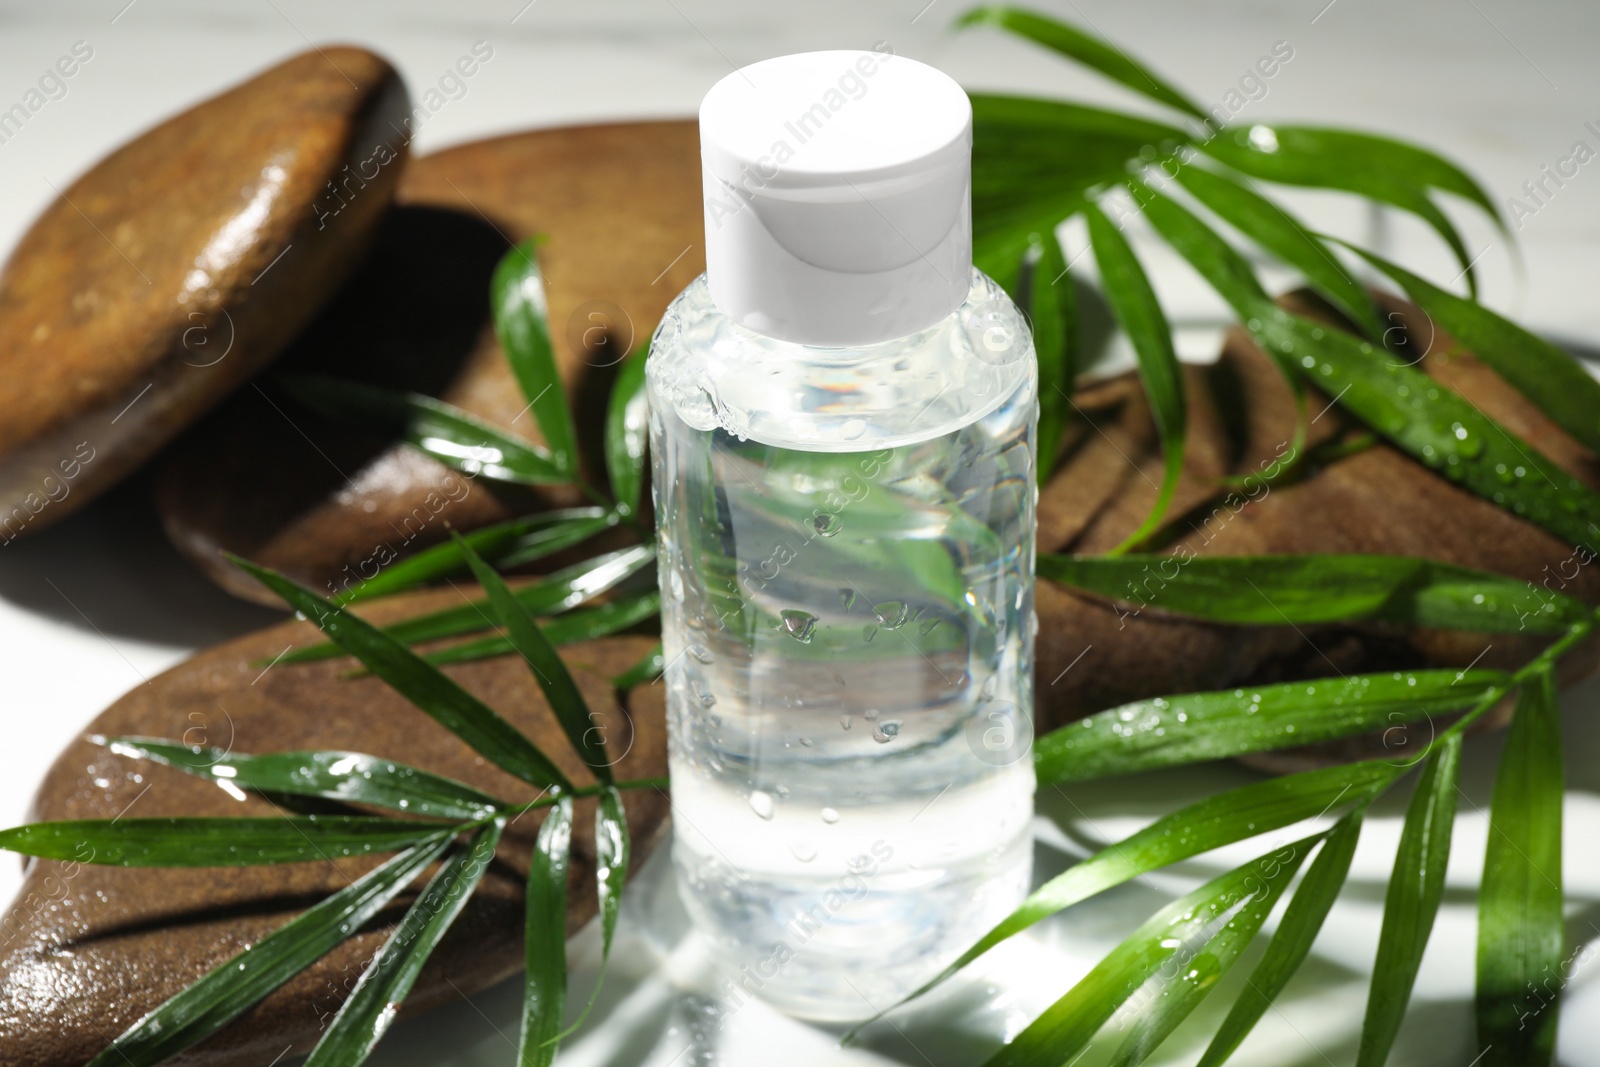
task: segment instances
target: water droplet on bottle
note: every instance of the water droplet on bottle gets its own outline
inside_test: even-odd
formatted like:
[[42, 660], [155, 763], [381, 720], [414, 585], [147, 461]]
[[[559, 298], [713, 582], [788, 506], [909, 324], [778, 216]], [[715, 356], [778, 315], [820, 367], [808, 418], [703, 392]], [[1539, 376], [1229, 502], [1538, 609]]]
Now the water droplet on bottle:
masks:
[[674, 599], [679, 600], [684, 600], [684, 589], [681, 575], [678, 569], [675, 567], [669, 571], [669, 588]]
[[853, 722], [852, 717], [848, 715], [841, 715], [839, 720], [842, 729], [847, 731], [851, 729]]
[[782, 631], [802, 643], [810, 643], [813, 636], [817, 617], [808, 612], [798, 609], [784, 609], [780, 613]]
[[774, 801], [771, 795], [761, 790], [753, 790], [749, 796], [749, 804], [754, 813], [764, 820], [770, 820], [774, 814]]
[[814, 742], [811, 738], [803, 736], [797, 739], [802, 747], [813, 747]]
[[896, 629], [904, 624], [908, 616], [908, 606], [902, 601], [887, 601], [874, 605], [873, 610], [875, 616], [880, 624], [889, 629]]
[[838, 591], [843, 608], [847, 610], [853, 608], [857, 598], [856, 592], [851, 588], [840, 588]]
[[856, 440], [864, 434], [867, 428], [866, 422], [858, 418], [853, 418], [844, 422], [840, 429], [841, 437], [846, 440]]
[[821, 809], [820, 814], [822, 821], [828, 824], [836, 824], [840, 818], [840, 813], [835, 809], [831, 807], [825, 807]]
[[817, 857], [817, 848], [805, 839], [794, 839], [788, 842], [788, 847], [797, 860], [803, 863], [809, 863]]
[[889, 720], [880, 723], [876, 723], [872, 734], [873, 740], [879, 743], [887, 743], [893, 740], [898, 734], [901, 728], [901, 723], [894, 720]]

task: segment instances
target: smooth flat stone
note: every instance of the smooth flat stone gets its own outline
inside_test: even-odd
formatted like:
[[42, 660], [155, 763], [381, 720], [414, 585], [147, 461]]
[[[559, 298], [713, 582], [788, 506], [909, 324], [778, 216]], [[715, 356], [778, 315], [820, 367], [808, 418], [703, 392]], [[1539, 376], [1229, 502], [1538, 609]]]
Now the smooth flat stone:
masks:
[[[0, 1066], [77, 1067], [144, 1013], [379, 860], [339, 861], [234, 869], [129, 869], [37, 861], [0, 925]], [[255, 663], [320, 637], [307, 622], [288, 622], [208, 650], [127, 694], [90, 724], [84, 733], [152, 735], [256, 753], [314, 748], [361, 751], [400, 760], [466, 781], [507, 800], [531, 800], [535, 791], [485, 761], [376, 678], [340, 679], [350, 659], [263, 669]], [[34, 819], [271, 815], [284, 809], [253, 795], [243, 802], [181, 771], [119, 756], [79, 738], [54, 762], [35, 801]], [[531, 812], [509, 827], [490, 872], [420, 977], [406, 1010], [423, 1011], [498, 982], [521, 968], [522, 890], [529, 849], [542, 816]], [[397, 903], [371, 928], [357, 934], [181, 1061], [198, 1066], [266, 1065], [290, 1046], [306, 1052], [399, 915]], [[566, 649], [578, 685], [606, 728], [619, 779], [665, 774], [665, 730], [660, 686], [635, 689], [629, 709], [618, 706], [607, 678], [640, 659], [654, 641], [621, 636]], [[588, 780], [520, 656], [450, 667], [449, 673], [530, 736], [577, 781]], [[591, 802], [582, 802], [575, 828], [567, 929], [570, 935], [596, 914]], [[642, 789], [625, 795], [636, 865], [643, 862], [664, 828], [669, 802], [664, 793]], [[449, 590], [387, 600], [362, 613], [379, 622], [460, 602], [460, 593]]]
[[[547, 130], [476, 142], [412, 161], [370, 254], [345, 289], [286, 351], [271, 373], [317, 373], [437, 395], [535, 442], [541, 437], [492, 333], [487, 291], [493, 267], [512, 241], [541, 233], [549, 239], [540, 250], [560, 371], [576, 412], [586, 478], [604, 485], [601, 432], [615, 361], [649, 336], [670, 299], [703, 269], [702, 216], [696, 128], [693, 122], [652, 122]], [[220, 559], [222, 549], [252, 558], [320, 589], [334, 588], [447, 537], [447, 523], [461, 530], [551, 507], [588, 503], [572, 489], [509, 487], [466, 478], [402, 445], [319, 417], [275, 390], [269, 378], [244, 390], [174, 444], [163, 463], [158, 493], [163, 521], [178, 548], [232, 593], [272, 604], [276, 599]]]
[[25, 234], [0, 277], [0, 541], [35, 532], [68, 515], [131, 471], [273, 357], [349, 274], [387, 206], [407, 152], [397, 121], [406, 118], [407, 96], [395, 70], [380, 56], [355, 48], [329, 48], [297, 56], [151, 129], [117, 150], [64, 190]]

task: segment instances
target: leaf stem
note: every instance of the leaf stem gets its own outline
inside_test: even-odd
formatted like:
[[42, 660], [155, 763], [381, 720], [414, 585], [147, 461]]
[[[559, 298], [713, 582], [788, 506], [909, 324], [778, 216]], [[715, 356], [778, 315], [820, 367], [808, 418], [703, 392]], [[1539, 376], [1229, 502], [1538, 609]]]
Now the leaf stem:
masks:
[[553, 789], [532, 801], [498, 808], [493, 814], [460, 826], [463, 831], [483, 825], [498, 819], [517, 816], [525, 812], [553, 806], [565, 798], [583, 798], [598, 795], [613, 787], [618, 790], [657, 789], [669, 789], [669, 779], [666, 775], [638, 779], [622, 780], [611, 783], [598, 783], [576, 787], [569, 791]]

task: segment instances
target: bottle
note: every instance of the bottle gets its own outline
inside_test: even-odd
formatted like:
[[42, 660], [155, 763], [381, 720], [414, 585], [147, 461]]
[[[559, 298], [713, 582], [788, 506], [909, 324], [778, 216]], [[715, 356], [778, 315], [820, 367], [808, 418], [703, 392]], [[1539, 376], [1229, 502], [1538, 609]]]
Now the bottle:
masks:
[[732, 967], [728, 997], [760, 996], [797, 1017], [836, 1021], [865, 1018], [916, 989], [1018, 904], [1029, 886], [1034, 779], [1031, 752], [1037, 368], [1029, 328], [1003, 289], [972, 267], [970, 205], [971, 104], [959, 86], [940, 71], [886, 51], [825, 51], [769, 59], [733, 73], [710, 90], [700, 110], [708, 270], [672, 302], [655, 334], [647, 367], [673, 798], [674, 854], [680, 893], [695, 923]]

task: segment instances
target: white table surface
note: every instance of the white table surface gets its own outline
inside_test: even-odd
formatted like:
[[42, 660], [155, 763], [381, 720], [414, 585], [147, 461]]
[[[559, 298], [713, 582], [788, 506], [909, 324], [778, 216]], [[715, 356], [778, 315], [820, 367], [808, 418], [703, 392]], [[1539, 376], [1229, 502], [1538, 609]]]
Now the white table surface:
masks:
[[[946, 0], [823, 0], [806, 4], [718, 0], [479, 0], [325, 3], [279, 0], [40, 4], [0, 3], [0, 109], [14, 102], [78, 40], [94, 55], [18, 135], [0, 145], [0, 248], [9, 249], [53, 193], [110, 148], [157, 120], [313, 42], [357, 42], [388, 54], [418, 92], [481, 39], [494, 57], [419, 133], [418, 152], [523, 127], [692, 113], [705, 89], [734, 66], [786, 51], [889, 43], [897, 52], [940, 65], [970, 88], [1061, 94], [1139, 108], [1139, 102], [1033, 48], [988, 30], [956, 36], [947, 27], [963, 6]], [[1579, 1], [1435, 0], [1399, 5], [1362, 0], [1218, 0], [1208, 3], [1039, 0], [1039, 5], [1092, 25], [1210, 104], [1278, 41], [1289, 41], [1295, 56], [1240, 117], [1358, 125], [1421, 140], [1467, 163], [1502, 203], [1582, 141], [1600, 151], [1600, 6]], [[933, 1005], [871, 1032], [859, 1050], [836, 1051], [832, 1035], [749, 1004], [716, 1025], [715, 980], [687, 938], [660, 861], [634, 887], [603, 1007], [563, 1053], [562, 1063], [651, 1065], [889, 1063], [976, 1064], [997, 1039], [1014, 1033], [1163, 901], [1254, 851], [1236, 848], [1106, 894], [1005, 947]], [[54, 753], [99, 709], [196, 649], [276, 618], [215, 591], [167, 549], [137, 483], [40, 537], [0, 549], [0, 825], [24, 821], [34, 787]], [[1399, 818], [1392, 800], [1370, 820], [1348, 887], [1300, 977], [1245, 1047], [1240, 1062], [1316, 1065], [1351, 1063]], [[1591, 162], [1518, 230], [1527, 273], [1518, 278], [1503, 242], [1473, 213], [1454, 209], [1481, 268], [1488, 302], [1576, 348], [1600, 349], [1600, 300], [1594, 295], [1600, 240], [1600, 162]], [[1497, 738], [1471, 743], [1449, 886], [1394, 1062], [1465, 1067], [1477, 1056], [1470, 1023], [1475, 898]], [[1076, 787], [1041, 801], [1039, 866], [1048, 871], [1188, 800], [1251, 776], [1227, 766]], [[1600, 938], [1600, 856], [1591, 844], [1600, 821], [1600, 734], [1593, 722], [1600, 684], [1590, 683], [1565, 696], [1569, 778], [1566, 836], [1571, 937]], [[508, 985], [401, 1027], [375, 1064], [512, 1064], [517, 992]], [[1374, 240], [1438, 279], [1456, 274], [1437, 244], [1406, 219], [1382, 223], [1335, 197], [1291, 197], [1318, 225]], [[1584, 966], [1567, 989], [1558, 1053], [1564, 1065], [1600, 1064], [1600, 981]], [[1195, 281], [1173, 263], [1155, 259], [1158, 282], [1179, 318], [1201, 324], [1213, 314]], [[1213, 997], [1161, 1059], [1191, 1063], [1227, 1002]], [[598, 943], [590, 930], [574, 944], [580, 986], [592, 973]], [[18, 864], [0, 860], [0, 898], [21, 884]]]

